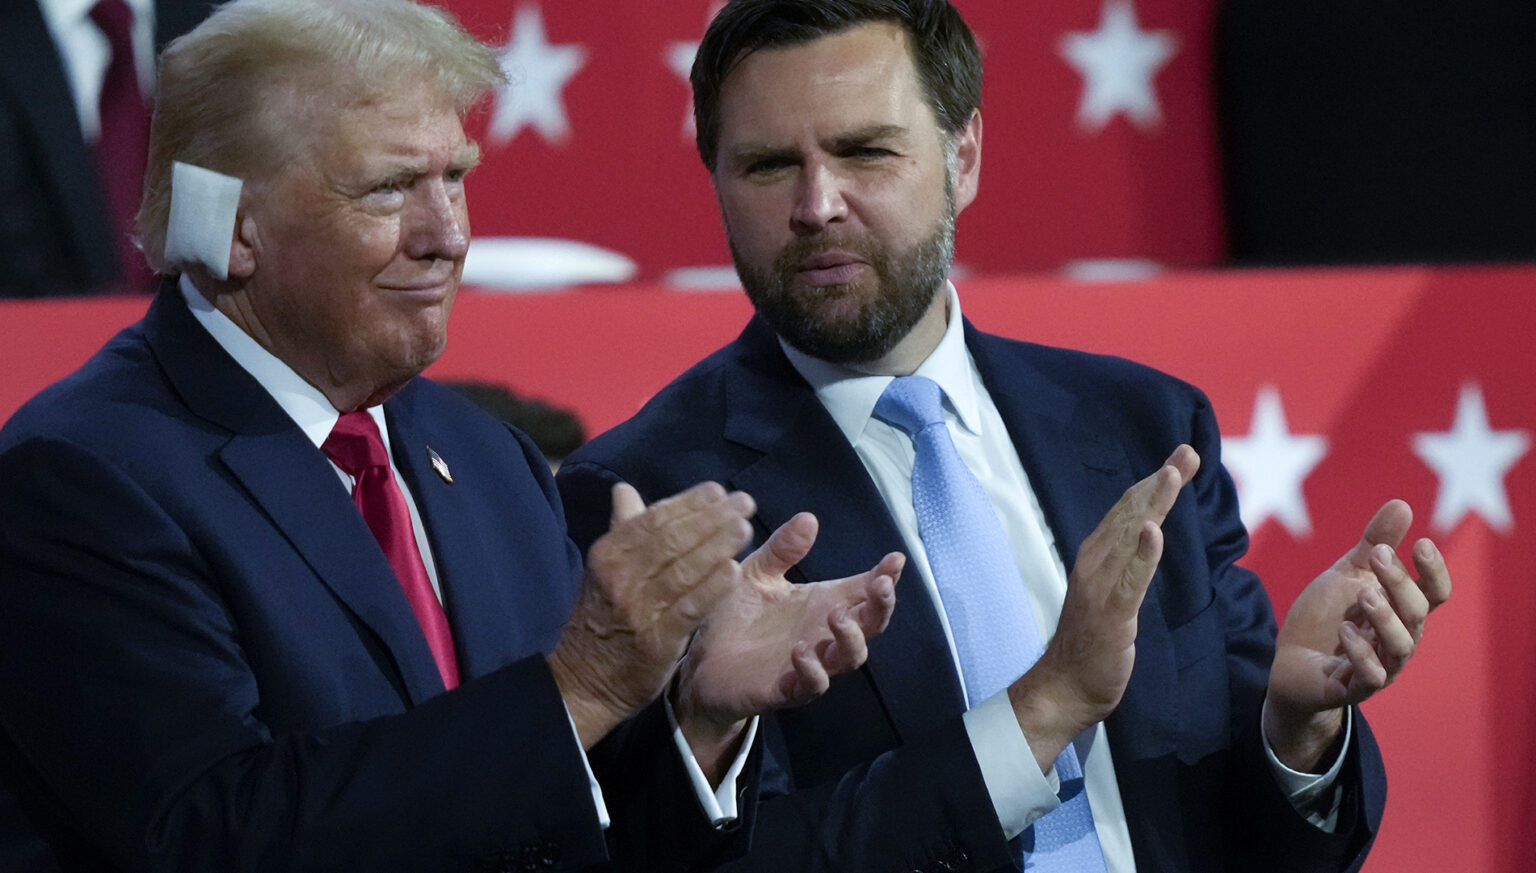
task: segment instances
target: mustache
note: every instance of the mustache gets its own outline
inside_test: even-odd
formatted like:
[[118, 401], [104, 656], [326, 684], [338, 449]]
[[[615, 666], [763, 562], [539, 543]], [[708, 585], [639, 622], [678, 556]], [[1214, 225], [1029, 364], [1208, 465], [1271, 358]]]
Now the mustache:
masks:
[[791, 273], [806, 259], [833, 251], [847, 252], [871, 263], [881, 255], [877, 247], [859, 237], [819, 233], [813, 236], [801, 237], [788, 244], [775, 259], [775, 270], [782, 273]]

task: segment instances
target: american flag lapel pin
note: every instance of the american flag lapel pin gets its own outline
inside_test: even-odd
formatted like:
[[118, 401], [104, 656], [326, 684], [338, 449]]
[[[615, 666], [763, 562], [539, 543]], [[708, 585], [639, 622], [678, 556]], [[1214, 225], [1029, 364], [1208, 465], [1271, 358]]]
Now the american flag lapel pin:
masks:
[[428, 446], [426, 450], [431, 465], [434, 471], [446, 482], [451, 484], [453, 479], [448, 466], [444, 460], [435, 450]]

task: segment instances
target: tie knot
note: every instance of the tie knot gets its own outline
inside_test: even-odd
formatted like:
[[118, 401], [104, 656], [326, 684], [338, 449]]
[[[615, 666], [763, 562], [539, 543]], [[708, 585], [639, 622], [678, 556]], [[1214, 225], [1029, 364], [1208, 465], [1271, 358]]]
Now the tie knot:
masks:
[[927, 426], [944, 423], [942, 404], [943, 390], [933, 381], [925, 377], [909, 376], [895, 378], [882, 394], [875, 407], [875, 415], [914, 437]]
[[134, 22], [134, 13], [124, 0], [100, 0], [91, 9], [89, 15], [92, 20], [107, 38], [114, 51], [127, 50], [131, 51], [131, 39]]
[[322, 445], [323, 450], [337, 466], [355, 478], [361, 478], [361, 474], [369, 468], [388, 467], [389, 463], [388, 456], [378, 429], [371, 415], [365, 411], [354, 411], [342, 415]]

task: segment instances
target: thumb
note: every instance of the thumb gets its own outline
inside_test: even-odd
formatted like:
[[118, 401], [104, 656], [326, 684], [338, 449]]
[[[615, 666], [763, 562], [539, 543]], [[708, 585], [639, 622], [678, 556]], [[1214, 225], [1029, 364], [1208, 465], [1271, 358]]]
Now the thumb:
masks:
[[800, 512], [775, 530], [765, 543], [745, 559], [742, 564], [743, 572], [755, 578], [768, 578], [782, 576], [808, 554], [816, 539], [819, 529], [819, 523], [816, 517], [808, 512]]
[[611, 492], [611, 500], [612, 508], [610, 522], [610, 529], [627, 520], [643, 513], [645, 509], [644, 500], [634, 487], [624, 482], [619, 482], [614, 485]]

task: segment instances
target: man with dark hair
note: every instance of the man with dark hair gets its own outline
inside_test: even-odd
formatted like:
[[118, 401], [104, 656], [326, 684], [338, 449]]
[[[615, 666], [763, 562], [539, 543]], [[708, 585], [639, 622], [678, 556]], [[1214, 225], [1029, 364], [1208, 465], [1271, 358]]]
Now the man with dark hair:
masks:
[[710, 173], [739, 275], [757, 313], [739, 338], [669, 385], [634, 418], [576, 452], [558, 476], [575, 539], [588, 542], [606, 529], [610, 486], [624, 480], [652, 499], [708, 478], [753, 492], [757, 540], [800, 509], [834, 521], [800, 570], [817, 579], [897, 548], [912, 560], [903, 604], [860, 673], [839, 678], [821, 700], [763, 721], [769, 753], [755, 845], [742, 870], [1296, 871], [1358, 869], [1380, 821], [1386, 784], [1380, 756], [1356, 705], [1391, 682], [1414, 651], [1429, 611], [1450, 595], [1447, 567], [1428, 539], [1413, 544], [1410, 570], [1395, 553], [1412, 515], [1400, 500], [1382, 506], [1355, 547], [1306, 587], [1279, 632], [1260, 580], [1236, 564], [1248, 545], [1208, 400], [1194, 387], [1128, 361], [1012, 341], [980, 332], [962, 318], [959, 296], [947, 281], [956, 215], [978, 195], [982, 131], [979, 57], [967, 27], [945, 0], [730, 0], [709, 27], [693, 70], [700, 153]]
[[[803, 521], [788, 525], [762, 550], [736, 561], [749, 536], [750, 497], [707, 483], [647, 507], [629, 487], [614, 490], [613, 530], [582, 556], [570, 542], [548, 467], [528, 438], [419, 374], [441, 354], [469, 242], [465, 178], [479, 156], [462, 119], [503, 76], [492, 49], [469, 36], [442, 10], [401, 0], [233, 0], [165, 51], [140, 228], [152, 265], [170, 275], [142, 321], [122, 331], [76, 373], [30, 400], [0, 431], [0, 861], [4, 871], [590, 870], [684, 870], [711, 865], [743, 849], [757, 792], [752, 714], [815, 696], [833, 673], [856, 666], [891, 611], [899, 556], [844, 581], [792, 588], [782, 576], [815, 537]], [[714, 627], [731, 632], [729, 650], [710, 644]], [[652, 702], [670, 686], [677, 709]], [[732, 620], [753, 607], [750, 627]]]

